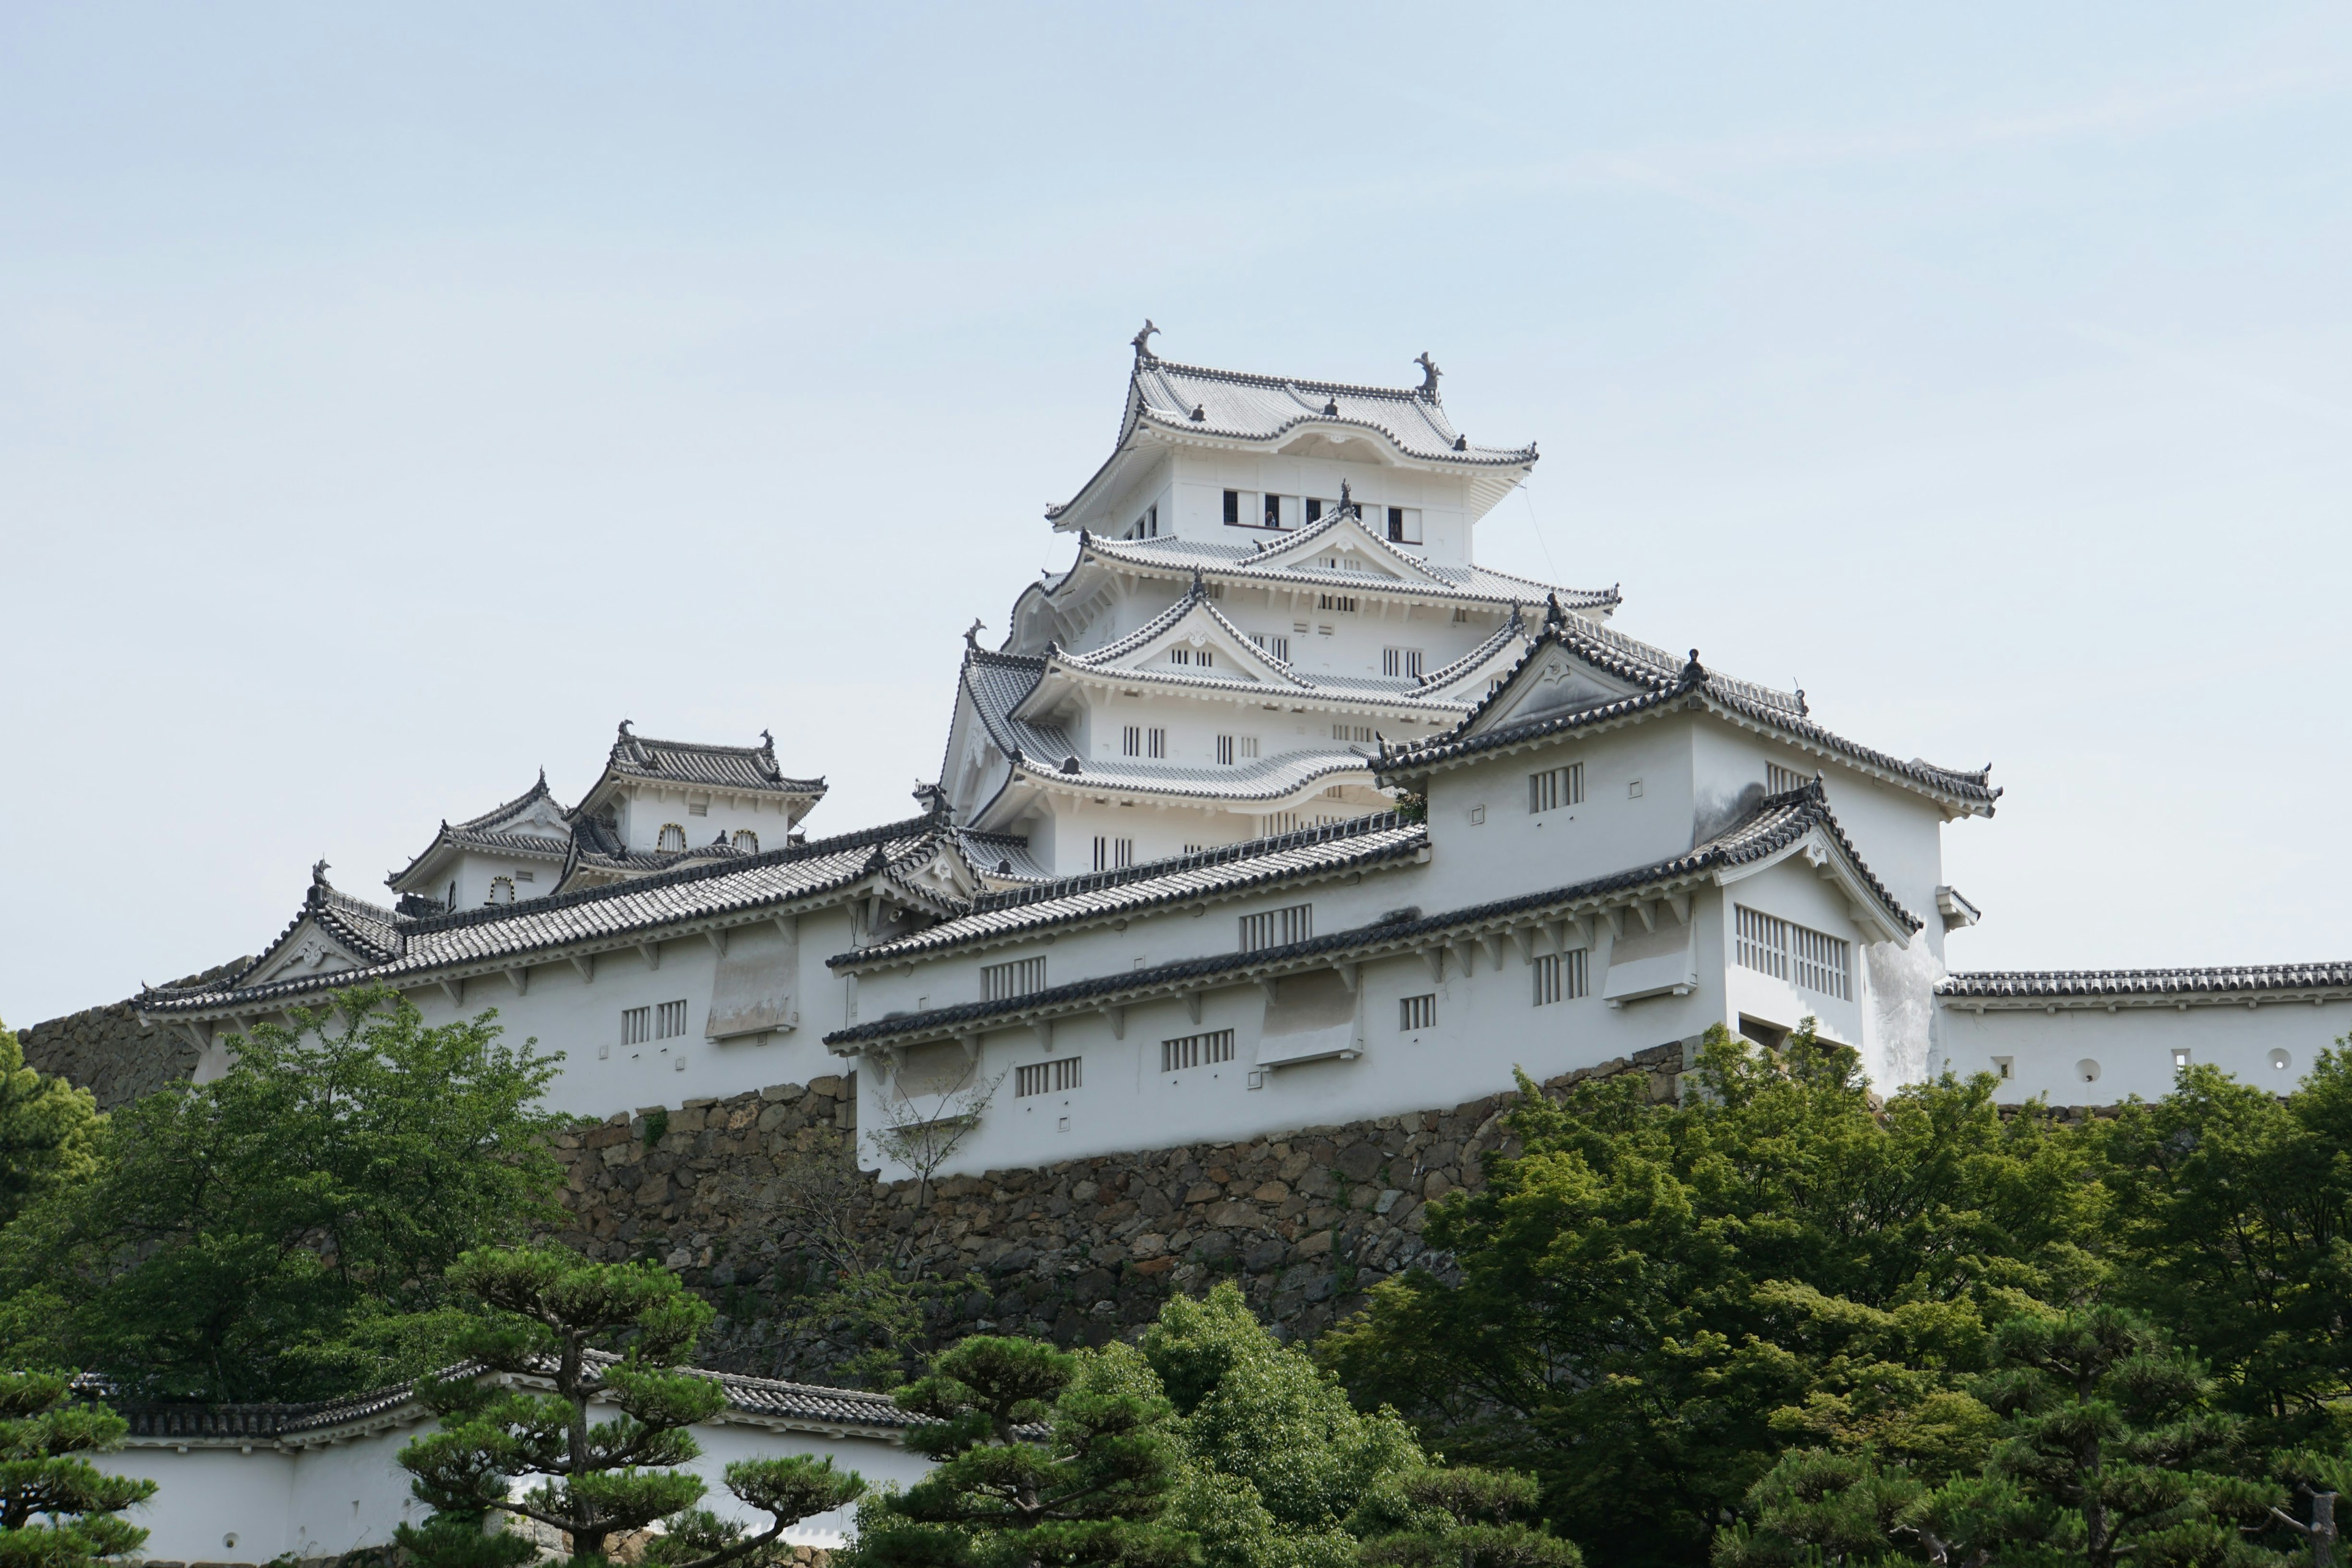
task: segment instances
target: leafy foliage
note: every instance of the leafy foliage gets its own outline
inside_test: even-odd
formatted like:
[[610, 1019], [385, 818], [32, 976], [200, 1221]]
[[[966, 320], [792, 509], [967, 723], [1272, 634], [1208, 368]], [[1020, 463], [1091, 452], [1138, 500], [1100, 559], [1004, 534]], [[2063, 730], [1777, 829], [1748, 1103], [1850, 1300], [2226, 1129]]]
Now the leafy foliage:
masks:
[[520, 1237], [557, 1212], [548, 1201], [561, 1173], [543, 1136], [562, 1122], [534, 1109], [558, 1059], [501, 1044], [494, 1014], [430, 1029], [397, 994], [366, 989], [299, 1016], [296, 1029], [262, 1026], [237, 1044], [234, 1066], [213, 1083], [173, 1085], [106, 1118], [94, 1175], [38, 1198], [0, 1240], [0, 1335], [18, 1364], [90, 1364], [142, 1396], [215, 1400], [320, 1397], [389, 1382], [446, 1362], [456, 1323], [443, 1270], [469, 1247]]
[[1705, 1040], [1685, 1104], [1655, 1107], [1631, 1079], [1586, 1084], [1554, 1104], [1526, 1080], [1511, 1122], [1524, 1152], [1490, 1162], [1485, 1187], [1433, 1207], [1427, 1238], [1457, 1259], [1458, 1285], [1420, 1272], [1380, 1286], [1367, 1315], [1325, 1337], [1322, 1352], [1360, 1398], [1393, 1402], [1465, 1458], [1507, 1460], [1535, 1470], [1548, 1515], [1574, 1539], [1605, 1546], [1612, 1563], [1693, 1562], [1785, 1450], [1871, 1448], [1940, 1476], [1979, 1461], [1999, 1424], [1969, 1379], [1987, 1363], [1994, 1324], [2025, 1301], [2078, 1291], [2098, 1274], [2083, 1246], [2095, 1237], [2103, 1196], [2078, 1143], [2033, 1116], [2002, 1120], [1989, 1079], [1922, 1086], [1875, 1108], [1850, 1052], [1801, 1029], [1780, 1053], [1751, 1050], [1716, 1027]]
[[[772, 1517], [758, 1535], [697, 1508], [706, 1484], [676, 1469], [700, 1452], [688, 1427], [718, 1413], [726, 1398], [718, 1380], [680, 1370], [713, 1310], [655, 1264], [594, 1265], [556, 1247], [468, 1251], [449, 1271], [450, 1283], [488, 1309], [463, 1335], [462, 1349], [483, 1372], [544, 1378], [553, 1391], [543, 1394], [470, 1372], [425, 1383], [425, 1400], [443, 1417], [443, 1428], [407, 1444], [398, 1458], [434, 1517], [421, 1529], [403, 1527], [398, 1542], [431, 1568], [497, 1568], [531, 1556], [522, 1542], [480, 1535], [481, 1519], [499, 1506], [567, 1532], [574, 1559], [602, 1559], [612, 1535], [671, 1519], [657, 1561], [682, 1568], [764, 1560], [791, 1523], [847, 1504], [865, 1490], [861, 1479], [806, 1458], [733, 1462], [724, 1477], [735, 1497]], [[588, 1405], [600, 1394], [619, 1409], [615, 1419], [591, 1423]], [[548, 1478], [520, 1498], [510, 1496], [516, 1479], [531, 1474]]]
[[106, 1475], [86, 1457], [120, 1447], [127, 1424], [102, 1405], [83, 1403], [71, 1396], [69, 1376], [52, 1373], [0, 1374], [0, 1568], [72, 1568], [133, 1552], [148, 1533], [117, 1517], [123, 1510], [146, 1500], [157, 1489], [151, 1480]]
[[72, 1088], [62, 1079], [46, 1076], [26, 1066], [17, 1036], [0, 1024], [0, 1226], [14, 1220], [30, 1200], [84, 1180], [95, 1170], [97, 1134], [103, 1122], [89, 1092]]
[[1581, 1568], [1582, 1555], [1573, 1544], [1545, 1533], [1530, 1522], [1538, 1511], [1540, 1491], [1533, 1478], [1521, 1472], [1460, 1468], [1423, 1469], [1402, 1477], [1397, 1488], [1414, 1515], [1406, 1528], [1374, 1537], [1365, 1544], [1360, 1560], [1371, 1568]]

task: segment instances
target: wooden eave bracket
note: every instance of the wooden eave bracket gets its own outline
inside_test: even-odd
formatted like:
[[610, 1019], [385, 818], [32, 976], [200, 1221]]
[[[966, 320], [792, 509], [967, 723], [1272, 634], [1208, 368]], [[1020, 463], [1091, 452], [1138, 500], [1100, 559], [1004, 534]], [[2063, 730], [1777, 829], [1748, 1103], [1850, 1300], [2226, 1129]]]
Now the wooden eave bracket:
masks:
[[661, 958], [661, 943], [658, 938], [639, 942], [635, 944], [648, 970], [659, 970]]
[[569, 961], [582, 977], [583, 984], [593, 984], [594, 976], [595, 958], [593, 953], [573, 952], [566, 955]]

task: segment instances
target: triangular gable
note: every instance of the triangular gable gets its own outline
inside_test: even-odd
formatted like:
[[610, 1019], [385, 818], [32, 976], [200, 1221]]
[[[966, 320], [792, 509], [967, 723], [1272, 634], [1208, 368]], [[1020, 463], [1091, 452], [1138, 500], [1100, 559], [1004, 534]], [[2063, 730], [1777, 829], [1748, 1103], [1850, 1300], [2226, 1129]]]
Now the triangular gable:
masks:
[[1894, 942], [1897, 947], [1908, 949], [1912, 929], [1901, 917], [1905, 912], [1892, 906], [1834, 826], [1817, 819], [1801, 837], [1768, 855], [1748, 862], [1717, 869], [1713, 878], [1719, 886], [1730, 886], [1799, 858], [1846, 899], [1852, 919], [1872, 940]]
[[567, 814], [550, 795], [535, 792], [509, 812], [463, 824], [465, 830], [499, 833], [550, 839], [554, 852], [561, 853], [563, 843], [572, 836]]
[[1272, 568], [1294, 571], [1331, 571], [1334, 558], [1339, 563], [1336, 570], [1370, 580], [1381, 579], [1447, 591], [1456, 587], [1428, 570], [1421, 562], [1391, 547], [1365, 524], [1358, 509], [1351, 502], [1307, 528], [1237, 563], [1240, 571]]
[[1421, 695], [1438, 700], [1476, 704], [1496, 689], [1496, 683], [1505, 680], [1524, 657], [1534, 635], [1514, 617], [1501, 631], [1453, 665], [1429, 673], [1423, 679]]
[[[1068, 662], [1092, 668], [1129, 670], [1144, 674], [1296, 686], [1304, 682], [1269, 655], [1202, 595], [1190, 595], [1144, 632], [1090, 656], [1065, 656]], [[1200, 662], [1202, 654], [1210, 655], [1209, 664]]]
[[1657, 688], [1562, 640], [1555, 629], [1548, 629], [1508, 673], [1498, 678], [1501, 684], [1482, 699], [1455, 735], [1465, 737], [1523, 723], [1556, 718], [1653, 691]]
[[312, 910], [298, 920], [281, 939], [235, 983], [241, 988], [272, 982], [366, 967], [379, 961], [345, 942]]

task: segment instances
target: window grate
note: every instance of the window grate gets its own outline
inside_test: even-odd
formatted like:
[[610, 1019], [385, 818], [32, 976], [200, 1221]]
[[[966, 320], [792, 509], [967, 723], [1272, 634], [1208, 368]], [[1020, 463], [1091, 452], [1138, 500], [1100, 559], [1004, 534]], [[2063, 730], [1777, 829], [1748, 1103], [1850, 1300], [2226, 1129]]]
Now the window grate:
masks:
[[1318, 610], [1340, 613], [1355, 613], [1359, 609], [1357, 596], [1330, 594], [1318, 594]]
[[1416, 648], [1388, 647], [1383, 649], [1382, 659], [1383, 675], [1390, 678], [1419, 679], [1422, 675], [1423, 650]]
[[1769, 762], [1766, 766], [1766, 787], [1769, 795], [1779, 795], [1790, 793], [1804, 787], [1811, 781], [1797, 771]]
[[1240, 951], [1250, 952], [1283, 946], [1307, 940], [1311, 935], [1311, 904], [1303, 903], [1240, 917]]
[[1736, 960], [1738, 965], [1840, 1000], [1852, 1001], [1851, 942], [1743, 906], [1736, 906]]
[[1134, 841], [1132, 837], [1114, 837], [1097, 835], [1094, 840], [1094, 869], [1099, 871], [1124, 868], [1134, 864]]
[[1584, 997], [1589, 994], [1589, 955], [1584, 949], [1577, 949], [1567, 952], [1538, 955], [1531, 962], [1534, 1005], [1539, 1006]]
[[1584, 801], [1583, 768], [1580, 762], [1529, 774], [1529, 811], [1534, 814], [1580, 804]]
[[1015, 1075], [1015, 1096], [1022, 1097], [1068, 1091], [1082, 1087], [1082, 1058], [1073, 1057], [1018, 1067]]
[[1287, 663], [1289, 658], [1289, 647], [1287, 635], [1255, 633], [1252, 638], [1273, 658]]
[[648, 1005], [625, 1009], [622, 1014], [622, 1045], [626, 1046], [642, 1045], [650, 1039], [652, 1008]]
[[1045, 989], [1045, 957], [1038, 956], [982, 967], [982, 1001], [1003, 1000], [1034, 994]]
[[1219, 765], [1233, 766], [1235, 760], [1235, 739], [1233, 735], [1221, 734], [1215, 737], [1215, 757]]
[[1142, 741], [1142, 727], [1135, 725], [1124, 726], [1122, 741], [1122, 753], [1129, 758], [1141, 755]]
[[1160, 1071], [1167, 1072], [1187, 1070], [1202, 1066], [1229, 1062], [1234, 1058], [1234, 1031], [1227, 1029], [1162, 1040]]
[[1433, 1027], [1435, 1021], [1435, 994], [1429, 994], [1402, 998], [1400, 1002], [1400, 1028], [1408, 1032]]
[[686, 1033], [688, 1002], [682, 999], [659, 1004], [656, 1009], [655, 1038], [675, 1038]]
[[683, 851], [687, 847], [687, 836], [683, 825], [664, 824], [657, 833], [656, 849], [666, 852]]

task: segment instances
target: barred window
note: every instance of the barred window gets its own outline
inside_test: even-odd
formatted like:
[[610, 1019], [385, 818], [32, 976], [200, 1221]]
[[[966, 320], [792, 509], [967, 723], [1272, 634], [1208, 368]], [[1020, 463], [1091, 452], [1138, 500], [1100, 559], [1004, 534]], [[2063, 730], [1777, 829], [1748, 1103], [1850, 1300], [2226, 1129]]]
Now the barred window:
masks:
[[656, 1007], [655, 1037], [658, 1039], [676, 1037], [686, 1034], [688, 1004], [685, 999], [662, 1003]]
[[1273, 658], [1286, 663], [1289, 658], [1288, 636], [1266, 633], [1253, 633], [1253, 640]]
[[1416, 648], [1388, 647], [1383, 649], [1382, 658], [1383, 675], [1388, 677], [1419, 679], [1423, 672], [1423, 650]]
[[1583, 997], [1589, 994], [1589, 955], [1585, 950], [1579, 949], [1561, 953], [1536, 955], [1530, 965], [1533, 978], [1533, 1005], [1539, 1006]]
[[1311, 936], [1311, 904], [1303, 903], [1240, 917], [1240, 951], [1248, 952], [1281, 946], [1307, 940]]
[[1580, 762], [1529, 774], [1529, 811], [1534, 814], [1580, 804], [1584, 801], [1583, 766]]
[[1126, 868], [1134, 863], [1134, 841], [1132, 837], [1118, 837], [1097, 835], [1094, 839], [1094, 869], [1097, 871]]
[[1263, 818], [1263, 831], [1265, 837], [1272, 837], [1297, 831], [1301, 825], [1300, 814], [1296, 811], [1284, 811], [1269, 814]]
[[1071, 1057], [1017, 1067], [1015, 1076], [1015, 1096], [1020, 1097], [1062, 1092], [1080, 1088], [1082, 1081], [1082, 1058]]
[[646, 1043], [650, 1037], [652, 1008], [648, 1005], [625, 1009], [622, 1014], [622, 1045], [632, 1046]]
[[1028, 995], [1045, 988], [1045, 957], [1042, 955], [985, 966], [982, 968], [982, 1001], [993, 1001]]
[[1373, 726], [1336, 723], [1332, 727], [1333, 739], [1343, 742], [1370, 742], [1375, 738]]
[[1325, 593], [1318, 595], [1318, 610], [1343, 613], [1355, 613], [1358, 608], [1357, 596]]
[[1227, 1029], [1162, 1040], [1161, 1072], [1172, 1072], [1232, 1061], [1234, 1056], [1234, 1031]]
[[492, 905], [512, 905], [517, 898], [515, 883], [511, 877], [499, 876], [492, 879], [488, 901]]
[[1400, 1028], [1408, 1032], [1433, 1027], [1435, 1022], [1435, 994], [1430, 994], [1402, 998], [1400, 1002]]
[[1171, 664], [1181, 666], [1192, 665], [1205, 668], [1213, 666], [1213, 650], [1206, 648], [1194, 649], [1188, 647], [1178, 646], [1169, 649]]
[[759, 840], [756, 833], [748, 829], [739, 829], [732, 835], [732, 847], [739, 852], [756, 855], [759, 851]]
[[1235, 759], [1235, 736], [1221, 734], [1215, 737], [1215, 754], [1217, 763], [1221, 765], [1233, 765]]
[[1810, 781], [1795, 770], [1769, 762], [1766, 766], [1766, 786], [1769, 794], [1777, 795], [1790, 793], [1801, 788]]
[[1147, 731], [1147, 753], [1150, 758], [1164, 759], [1167, 755], [1167, 732], [1164, 728], [1153, 727]]
[[1842, 1000], [1852, 1000], [1850, 942], [1743, 906], [1736, 906], [1736, 958], [1738, 964], [1811, 991]]
[[1140, 726], [1129, 725], [1124, 727], [1122, 750], [1124, 755], [1131, 757], [1141, 755], [1142, 730]]
[[687, 847], [686, 831], [683, 825], [672, 824], [664, 824], [657, 833], [656, 849], [663, 851], [683, 851]]

